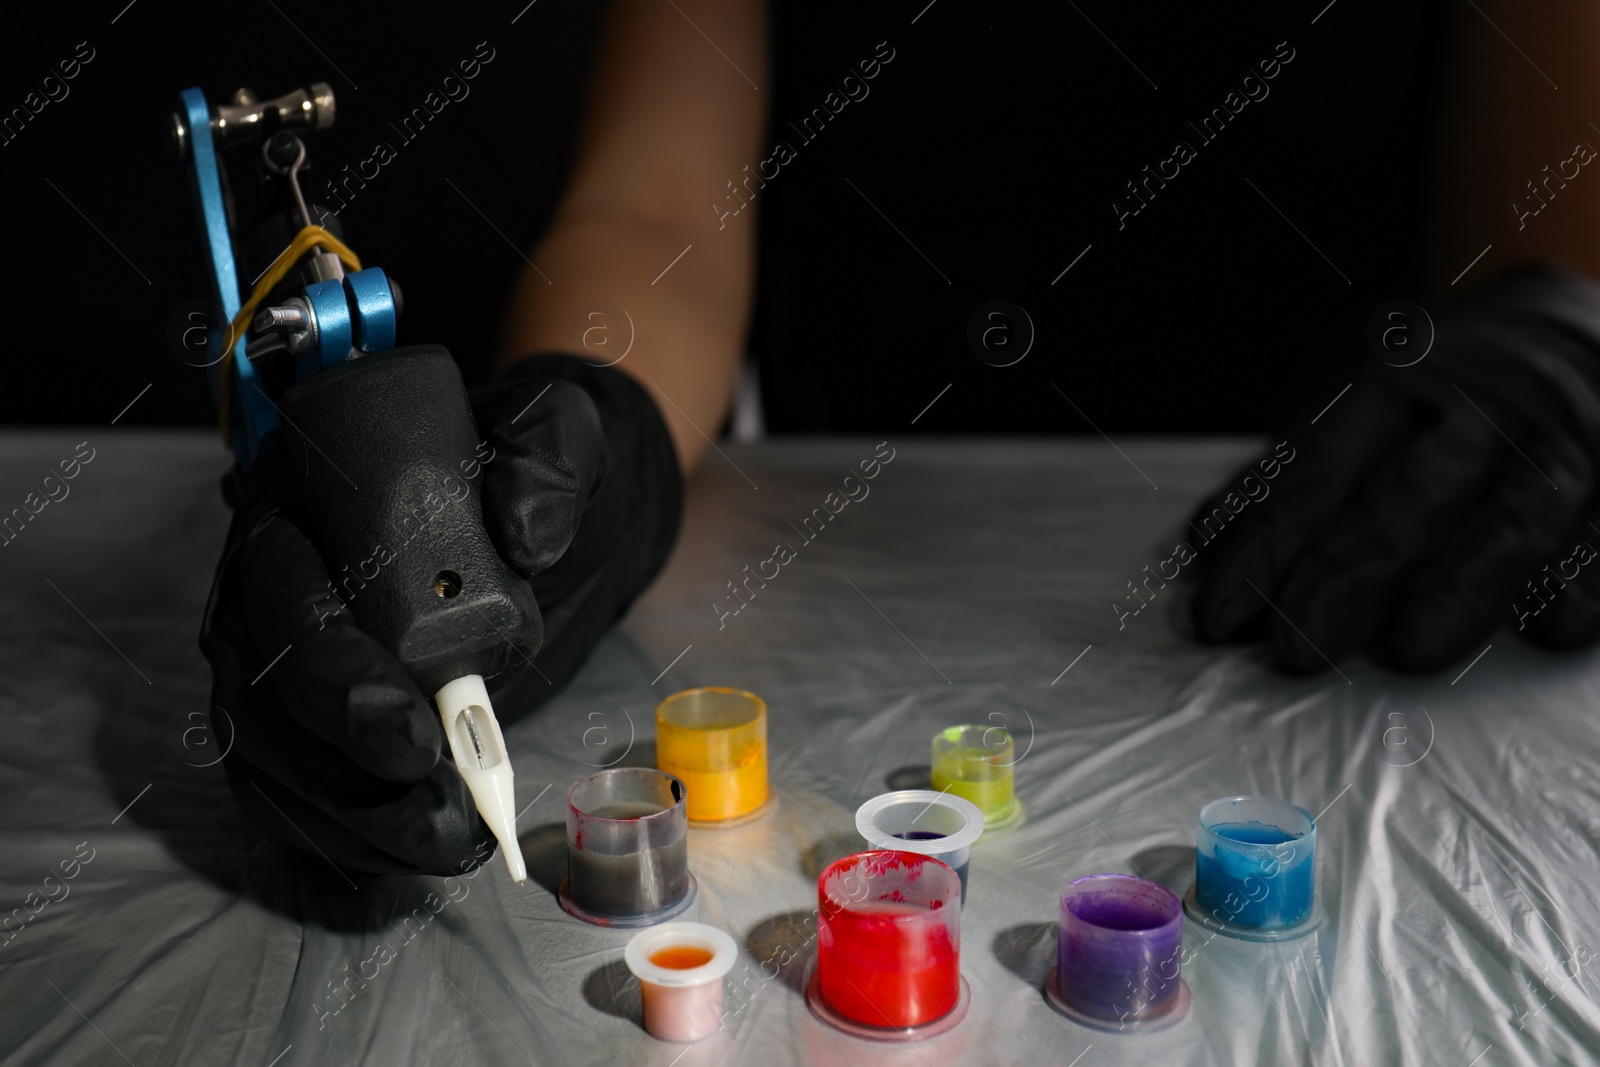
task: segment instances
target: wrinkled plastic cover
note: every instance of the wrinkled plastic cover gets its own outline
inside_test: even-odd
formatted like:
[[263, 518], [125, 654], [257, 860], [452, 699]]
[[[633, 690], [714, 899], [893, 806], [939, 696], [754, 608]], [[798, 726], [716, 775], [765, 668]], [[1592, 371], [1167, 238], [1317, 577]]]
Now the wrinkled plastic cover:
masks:
[[[1353, 660], [1310, 680], [1269, 673], [1258, 650], [1200, 648], [1180, 635], [1181, 583], [1172, 583], [1132, 617], [1126, 584], [1171, 555], [1189, 507], [1252, 451], [1243, 442], [1105, 441], [833, 441], [722, 448], [693, 482], [681, 545], [666, 572], [565, 693], [507, 728], [531, 882], [516, 889], [498, 859], [469, 879], [347, 880], [328, 864], [263, 840], [235, 810], [207, 734], [208, 672], [194, 642], [227, 516], [216, 491], [226, 458], [208, 434], [130, 434], [104, 429], [6, 436], [0, 451], [0, 506], [56, 494], [1, 551], [5, 745], [0, 751], [0, 1057], [5, 1064], [677, 1064], [1392, 1064], [1600, 1063], [1595, 952], [1600, 951], [1600, 673], [1594, 653], [1559, 657], [1528, 649], [1503, 629], [1465, 674], [1406, 679]], [[649, 1039], [621, 956], [627, 936], [565, 917], [551, 892], [563, 859], [562, 795], [572, 780], [603, 765], [651, 762], [654, 703], [671, 692], [703, 683], [751, 688], [769, 702], [775, 813], [744, 828], [690, 834], [699, 897], [688, 917], [727, 929], [741, 945], [721, 1033], [689, 1049]], [[800, 994], [820, 866], [855, 849], [854, 807], [884, 789], [920, 784], [935, 729], [963, 721], [1006, 725], [1017, 734], [1024, 823], [974, 846], [961, 946], [972, 1012], [951, 1034], [915, 1046], [862, 1044], [816, 1022]], [[1279, 946], [1235, 942], [1186, 924], [1190, 1015], [1171, 1031], [1138, 1036], [1087, 1030], [1056, 1014], [1041, 997], [1061, 888], [1083, 873], [1139, 871], [1181, 892], [1192, 878], [1196, 812], [1208, 800], [1238, 792], [1282, 796], [1319, 815], [1318, 884], [1327, 919], [1312, 937]], [[86, 438], [95, 455], [62, 490], [43, 479]], [[736, 616], [728, 582], [772, 570]], [[844, 478], [890, 450], [871, 482]]]

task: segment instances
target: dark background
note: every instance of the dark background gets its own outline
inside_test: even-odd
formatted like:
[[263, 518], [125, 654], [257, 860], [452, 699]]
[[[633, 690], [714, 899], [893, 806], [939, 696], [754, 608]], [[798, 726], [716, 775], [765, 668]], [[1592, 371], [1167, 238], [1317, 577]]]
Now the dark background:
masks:
[[[829, 2], [774, 7], [774, 76], [760, 86], [774, 129], [798, 154], [761, 193], [760, 292], [749, 348], [760, 361], [770, 431], [1091, 432], [1085, 416], [1108, 432], [1256, 431], [1273, 427], [1299, 400], [1321, 406], [1370, 355], [1361, 341], [1368, 313], [1389, 298], [1422, 298], [1425, 204], [1445, 27], [1434, 5], [1351, 0], [1301, 2], [1187, 5], [902, 3]], [[183, 166], [165, 156], [164, 126], [179, 90], [198, 83], [214, 103], [244, 84], [266, 97], [325, 79], [338, 93], [338, 126], [311, 138], [311, 188], [385, 139], [400, 152], [340, 215], [354, 248], [402, 282], [407, 300], [400, 341], [446, 343], [472, 382], [484, 379], [513, 276], [542, 230], [565, 175], [599, 11], [575, 0], [539, 0], [511, 25], [525, 0], [466, 10], [465, 5], [228, 5], [119, 0], [45, 12], [9, 13], [0, 52], [0, 111], [19, 105], [36, 80], [87, 40], [97, 56], [0, 154], [9, 196], [3, 288], [12, 335], [0, 416], [6, 423], [105, 422], [153, 382], [121, 423], [206, 423], [215, 419], [203, 376], [168, 350], [167, 322], [179, 306], [208, 292]], [[1029, 356], [1010, 368], [986, 366], [966, 346], [967, 317], [996, 297], [1025, 307], [1038, 333]], [[385, 124], [408, 111], [483, 40], [496, 50], [464, 100], [447, 105], [415, 142], [401, 146]], [[883, 40], [896, 51], [861, 101], [848, 105], [810, 145], [786, 132]], [[1208, 146], [1186, 128], [1286, 39], [1296, 57]], [[1108, 201], [1184, 137], [1199, 156], [1120, 232]], [[685, 23], [685, 47], [703, 46], [708, 64], [726, 62]], [[954, 387], [912, 428], [908, 423], [950, 382]]]

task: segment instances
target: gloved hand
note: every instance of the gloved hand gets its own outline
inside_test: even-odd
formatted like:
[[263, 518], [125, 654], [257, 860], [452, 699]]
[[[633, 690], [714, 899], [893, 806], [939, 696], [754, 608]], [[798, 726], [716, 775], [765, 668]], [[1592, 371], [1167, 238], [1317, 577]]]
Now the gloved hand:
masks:
[[[395, 656], [362, 630], [329, 581], [335, 572], [313, 544], [299, 480], [285, 448], [265, 453], [246, 474], [231, 472], [224, 488], [235, 510], [202, 628], [201, 647], [213, 668], [213, 703], [226, 713], [216, 721], [230, 783], [242, 809], [273, 836], [354, 871], [376, 873], [465, 871], [493, 856], [494, 841], [448, 756], [437, 712]], [[578, 667], [585, 651], [661, 566], [676, 530], [682, 487], [665, 427], [638, 385], [567, 356], [533, 358], [472, 398], [482, 443], [463, 476], [481, 500], [484, 527], [506, 564], [531, 583], [545, 618], [545, 653], [554, 646], [561, 662], [547, 662], [537, 643], [524, 651], [544, 669], [538, 698]], [[624, 482], [643, 468], [627, 450], [665, 441], [670, 475], [651, 465], [646, 475], [662, 485], [653, 497]], [[651, 543], [644, 568], [629, 553], [640, 530]], [[530, 708], [496, 703], [502, 723]], [[501, 689], [526, 667], [489, 679], [490, 689]], [[641, 499], [656, 508], [649, 516], [630, 510]]]
[[1542, 268], [1515, 272], [1439, 318], [1433, 350], [1414, 366], [1392, 367], [1373, 359], [1348, 392], [1312, 427], [1303, 422], [1279, 435], [1294, 458], [1287, 464], [1264, 460], [1233, 477], [1193, 518], [1201, 574], [1192, 614], [1202, 641], [1239, 641], [1266, 634], [1275, 663], [1289, 672], [1313, 672], [1362, 648], [1383, 665], [1407, 671], [1433, 671], [1481, 649], [1501, 622], [1542, 646], [1575, 648], [1600, 638], [1600, 566], [1583, 566], [1600, 544], [1600, 519], [1590, 526], [1600, 459], [1600, 287], [1581, 277]]

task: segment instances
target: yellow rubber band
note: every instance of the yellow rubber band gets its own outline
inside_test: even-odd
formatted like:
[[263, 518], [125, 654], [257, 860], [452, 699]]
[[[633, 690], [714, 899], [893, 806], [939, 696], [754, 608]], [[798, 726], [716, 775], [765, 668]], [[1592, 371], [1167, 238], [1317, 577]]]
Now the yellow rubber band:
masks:
[[225, 341], [225, 351], [220, 363], [219, 427], [223, 443], [231, 447], [229, 432], [231, 395], [233, 386], [233, 368], [234, 350], [237, 340], [246, 334], [258, 306], [295, 266], [306, 251], [319, 246], [337, 256], [347, 269], [357, 272], [363, 268], [357, 255], [324, 228], [315, 225], [303, 228], [257, 283], [252, 293], [230, 325]]

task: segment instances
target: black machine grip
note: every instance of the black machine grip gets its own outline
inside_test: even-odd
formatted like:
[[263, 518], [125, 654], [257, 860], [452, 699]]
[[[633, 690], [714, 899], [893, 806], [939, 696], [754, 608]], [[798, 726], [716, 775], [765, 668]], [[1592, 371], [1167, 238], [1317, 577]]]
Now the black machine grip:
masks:
[[480, 498], [481, 468], [493, 455], [479, 441], [457, 365], [442, 346], [420, 345], [353, 359], [291, 387], [282, 398], [283, 438], [302, 478], [316, 543], [336, 587], [362, 627], [406, 665], [428, 697], [447, 682], [466, 674], [489, 676], [530, 661], [542, 641], [542, 620], [529, 584], [504, 564], [483, 526]]

